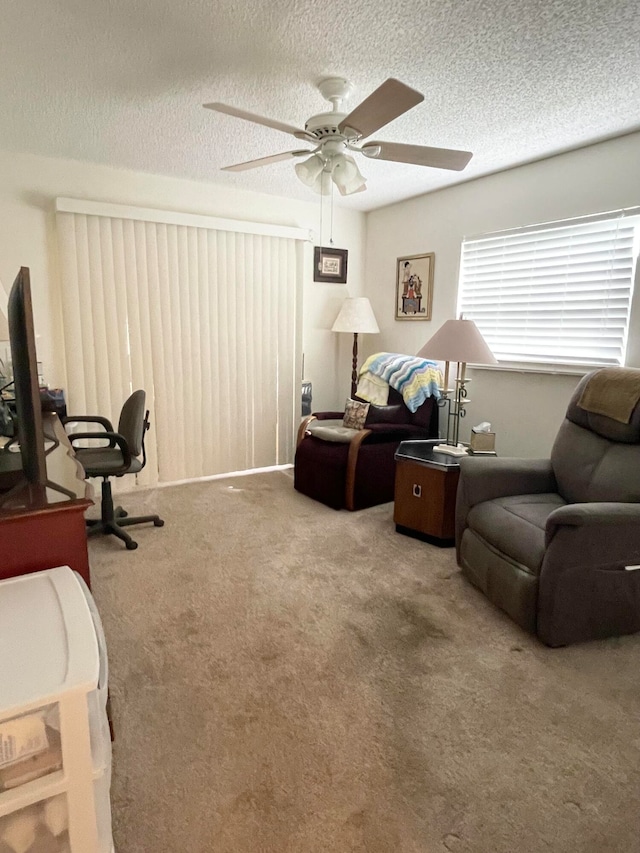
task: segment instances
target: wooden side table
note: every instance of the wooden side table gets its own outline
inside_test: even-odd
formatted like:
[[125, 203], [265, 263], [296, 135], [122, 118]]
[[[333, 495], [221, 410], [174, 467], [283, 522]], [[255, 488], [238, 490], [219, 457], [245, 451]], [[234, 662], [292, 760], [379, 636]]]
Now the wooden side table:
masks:
[[395, 454], [396, 464], [394, 518], [397, 532], [416, 537], [446, 548], [454, 544], [455, 530], [455, 512], [456, 496], [460, 470], [458, 458], [432, 450], [439, 441], [407, 441], [400, 444]]

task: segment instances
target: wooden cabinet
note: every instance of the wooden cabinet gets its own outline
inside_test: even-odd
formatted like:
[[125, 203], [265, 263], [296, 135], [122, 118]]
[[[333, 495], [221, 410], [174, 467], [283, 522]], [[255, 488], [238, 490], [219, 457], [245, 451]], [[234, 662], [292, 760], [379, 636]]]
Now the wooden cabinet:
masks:
[[93, 502], [84, 498], [19, 511], [0, 513], [0, 536], [3, 552], [0, 568], [0, 580], [28, 573], [63, 565], [67, 565], [79, 573], [89, 587], [90, 579], [84, 512]]
[[398, 532], [416, 536], [439, 545], [453, 545], [455, 533], [455, 509], [457, 488], [459, 476], [459, 465], [453, 458], [433, 453], [432, 446], [416, 447], [422, 442], [403, 442], [398, 449], [396, 460], [394, 519]]
[[[62, 565], [68, 565], [82, 576], [88, 586], [90, 579], [84, 512], [92, 504], [91, 488], [87, 482], [57, 415], [43, 412], [45, 438], [53, 450], [47, 457], [47, 473], [52, 481], [63, 486], [69, 494], [63, 494], [47, 488], [42, 496], [24, 491], [0, 504], [0, 542], [2, 553], [0, 564], [0, 580]], [[0, 451], [0, 497], [4, 497], [18, 480], [21, 472], [20, 455], [7, 451]]]

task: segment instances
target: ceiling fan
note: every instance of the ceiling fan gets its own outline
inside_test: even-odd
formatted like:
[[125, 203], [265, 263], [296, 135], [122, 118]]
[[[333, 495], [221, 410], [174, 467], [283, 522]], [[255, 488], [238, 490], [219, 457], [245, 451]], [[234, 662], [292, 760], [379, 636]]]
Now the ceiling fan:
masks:
[[205, 108], [266, 126], [292, 135], [296, 138], [314, 144], [314, 148], [289, 151], [225, 167], [226, 171], [244, 171], [292, 158], [309, 157], [304, 161], [295, 165], [295, 170], [300, 180], [319, 193], [327, 194], [332, 180], [343, 196], [366, 190], [366, 182], [353, 157], [346, 152], [355, 152], [370, 158], [459, 171], [465, 168], [472, 156], [470, 152], [383, 141], [361, 142], [373, 133], [424, 100], [422, 94], [392, 77], [388, 79], [348, 114], [342, 112], [342, 104], [352, 90], [351, 84], [343, 78], [328, 78], [319, 83], [318, 88], [322, 96], [332, 104], [333, 110], [310, 117], [305, 124], [304, 130], [218, 102], [203, 104]]

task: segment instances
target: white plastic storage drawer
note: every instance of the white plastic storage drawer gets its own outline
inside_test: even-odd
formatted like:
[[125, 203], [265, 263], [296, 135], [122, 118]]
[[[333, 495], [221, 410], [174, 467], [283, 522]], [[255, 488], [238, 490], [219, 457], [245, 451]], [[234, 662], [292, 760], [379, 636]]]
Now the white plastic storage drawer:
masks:
[[0, 818], [0, 849], [20, 853], [70, 853], [67, 797], [64, 793], [55, 796], [20, 809]]
[[58, 703], [53, 703], [23, 714], [8, 717], [4, 719], [0, 718], [0, 798], [3, 793], [20, 787], [34, 780], [43, 778], [62, 769], [63, 763], [60, 735], [60, 717]]
[[109, 724], [106, 710], [108, 695], [108, 661], [105, 636], [101, 620], [91, 593], [81, 577], [76, 575], [78, 583], [85, 597], [93, 623], [98, 649], [99, 668], [97, 688], [87, 693], [87, 698], [93, 766], [94, 772], [99, 773], [111, 767], [111, 746]]
[[110, 771], [106, 771], [94, 781], [94, 788], [95, 808], [98, 838], [98, 847], [99, 853], [112, 853], [113, 849], [112, 830], [110, 803], [109, 795], [110, 785]]
[[105, 696], [102, 691], [96, 690], [87, 694], [87, 704], [89, 723], [92, 760], [94, 773], [102, 772], [111, 768], [111, 746], [109, 724], [106, 711]]
[[0, 581], [0, 853], [112, 853], [109, 787], [111, 772], [111, 747], [106, 709], [108, 671], [104, 636], [92, 597], [78, 576], [67, 567], [60, 567]]

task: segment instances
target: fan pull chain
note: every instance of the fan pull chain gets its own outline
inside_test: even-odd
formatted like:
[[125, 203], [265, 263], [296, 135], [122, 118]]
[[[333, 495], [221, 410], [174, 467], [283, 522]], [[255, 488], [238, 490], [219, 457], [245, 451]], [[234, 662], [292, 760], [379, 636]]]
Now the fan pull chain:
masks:
[[332, 246], [333, 244], [333, 200], [334, 184], [332, 180], [331, 182], [330, 205], [330, 236], [329, 245]]

